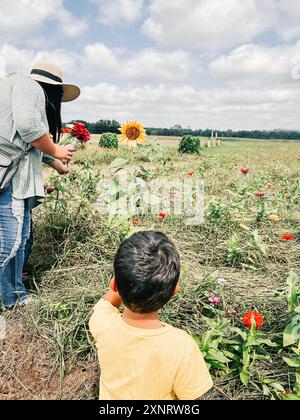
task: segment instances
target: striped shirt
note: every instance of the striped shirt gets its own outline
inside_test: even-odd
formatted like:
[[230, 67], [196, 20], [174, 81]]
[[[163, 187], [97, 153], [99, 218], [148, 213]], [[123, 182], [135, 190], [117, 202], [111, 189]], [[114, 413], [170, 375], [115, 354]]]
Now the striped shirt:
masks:
[[[30, 149], [33, 142], [49, 132], [49, 128], [47, 120], [45, 97], [43, 90], [39, 84], [26, 75], [16, 74], [0, 80], [0, 135], [25, 150]], [[42, 174], [42, 162], [49, 164], [55, 159], [44, 155], [38, 150], [33, 148], [20, 163], [18, 171], [13, 180], [13, 197], [17, 199], [28, 199], [28, 204], [31, 209], [42, 203], [45, 196], [43, 179]]]

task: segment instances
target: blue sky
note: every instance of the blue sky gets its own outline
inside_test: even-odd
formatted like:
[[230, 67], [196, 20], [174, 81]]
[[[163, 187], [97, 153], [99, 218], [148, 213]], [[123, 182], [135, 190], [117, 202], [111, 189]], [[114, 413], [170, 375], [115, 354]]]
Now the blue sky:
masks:
[[28, 72], [34, 62], [40, 60], [49, 61], [61, 67], [66, 81], [80, 84], [82, 95], [78, 101], [65, 105], [63, 111], [65, 120], [78, 118], [93, 121], [102, 118], [114, 118], [120, 121], [138, 119], [147, 126], [162, 126], [167, 127], [178, 124], [195, 128], [234, 129], [270, 129], [277, 128], [300, 129], [298, 113], [300, 84], [300, 2], [295, 0], [162, 0], [16, 0], [1, 0], [0, 17], [0, 73]]

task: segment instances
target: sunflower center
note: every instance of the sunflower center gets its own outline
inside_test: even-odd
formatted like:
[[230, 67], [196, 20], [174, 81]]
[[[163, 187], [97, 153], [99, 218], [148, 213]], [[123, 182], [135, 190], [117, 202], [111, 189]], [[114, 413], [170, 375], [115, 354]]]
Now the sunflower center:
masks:
[[135, 127], [131, 127], [126, 130], [126, 136], [128, 139], [133, 141], [138, 139], [140, 135], [140, 131]]

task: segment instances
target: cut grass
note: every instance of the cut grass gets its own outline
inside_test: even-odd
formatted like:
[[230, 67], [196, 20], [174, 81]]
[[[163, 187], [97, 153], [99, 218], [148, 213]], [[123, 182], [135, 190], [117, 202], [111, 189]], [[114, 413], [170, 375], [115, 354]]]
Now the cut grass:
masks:
[[[166, 164], [148, 163], [137, 154], [133, 157], [136, 164], [148, 165], [158, 173], [184, 177], [190, 170], [204, 177], [206, 188], [206, 216], [204, 225], [196, 227], [186, 226], [181, 219], [170, 217], [160, 220], [154, 216], [139, 219], [140, 226], [163, 231], [174, 240], [181, 254], [183, 266], [180, 295], [162, 310], [162, 319], [193, 334], [201, 335], [207, 327], [203, 321], [203, 309], [207, 303], [207, 294], [214, 291], [214, 281], [218, 276], [227, 278], [229, 284], [224, 293], [224, 304], [237, 312], [239, 318], [247, 310], [257, 309], [266, 316], [265, 332], [273, 337], [281, 333], [288, 320], [284, 298], [275, 297], [275, 291], [284, 286], [288, 272], [292, 269], [299, 273], [300, 249], [299, 240], [288, 243], [280, 240], [280, 234], [291, 231], [299, 238], [300, 201], [299, 170], [300, 143], [256, 142], [224, 143], [221, 148], [205, 149], [199, 157], [189, 156], [188, 161], [173, 149], [166, 150]], [[31, 261], [36, 270], [36, 280], [29, 285], [37, 296], [35, 304], [27, 308], [4, 314], [8, 319], [8, 336], [0, 350], [0, 399], [96, 399], [99, 379], [95, 350], [87, 326], [92, 309], [105, 290], [112, 274], [113, 257], [120, 242], [119, 230], [106, 227], [106, 219], [95, 211], [94, 204], [90, 204], [78, 214], [76, 204], [71, 204], [66, 212], [60, 210], [49, 218], [49, 205], [42, 206], [35, 213], [35, 245]], [[264, 399], [262, 392], [253, 384], [247, 389], [239, 381], [216, 375], [216, 387], [204, 398], [209, 399]], [[116, 151], [101, 151], [95, 143], [75, 156], [74, 166], [78, 171], [88, 161], [95, 172], [104, 169], [117, 157], [130, 158], [130, 152], [123, 149]], [[283, 383], [290, 389], [288, 369], [282, 362], [281, 356], [274, 356], [273, 363], [258, 362], [257, 369], [264, 376]], [[273, 225], [264, 214], [262, 222], [255, 221], [260, 206], [254, 191], [265, 190], [268, 181], [275, 186], [268, 192], [267, 213], [277, 213], [283, 220]], [[227, 259], [230, 240], [236, 231], [241, 237], [241, 254], [231, 267]], [[239, 227], [240, 222], [246, 222], [253, 232], [256, 228], [267, 250], [265, 254], [254, 247], [248, 232]], [[220, 201], [221, 217], [208, 216], [209, 203], [214, 200]], [[251, 168], [250, 176], [243, 177], [238, 169], [246, 165]], [[244, 187], [248, 190], [246, 196], [239, 196]]]

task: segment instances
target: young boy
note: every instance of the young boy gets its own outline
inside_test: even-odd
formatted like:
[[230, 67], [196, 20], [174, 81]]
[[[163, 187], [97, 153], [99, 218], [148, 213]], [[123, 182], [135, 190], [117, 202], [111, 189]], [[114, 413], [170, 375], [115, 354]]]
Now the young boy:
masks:
[[[159, 319], [159, 310], [179, 291], [180, 259], [174, 244], [163, 234], [158, 232], [140, 232], [127, 239], [120, 247], [115, 258], [114, 268], [115, 276], [111, 281], [110, 290], [95, 307], [90, 323], [90, 330], [96, 342], [101, 370], [100, 387], [100, 400], [171, 400], [177, 398], [181, 400], [191, 400], [200, 399], [213, 385], [212, 380], [200, 351], [194, 340], [184, 331], [163, 323]], [[122, 303], [126, 306], [123, 315], [118, 311]]]

